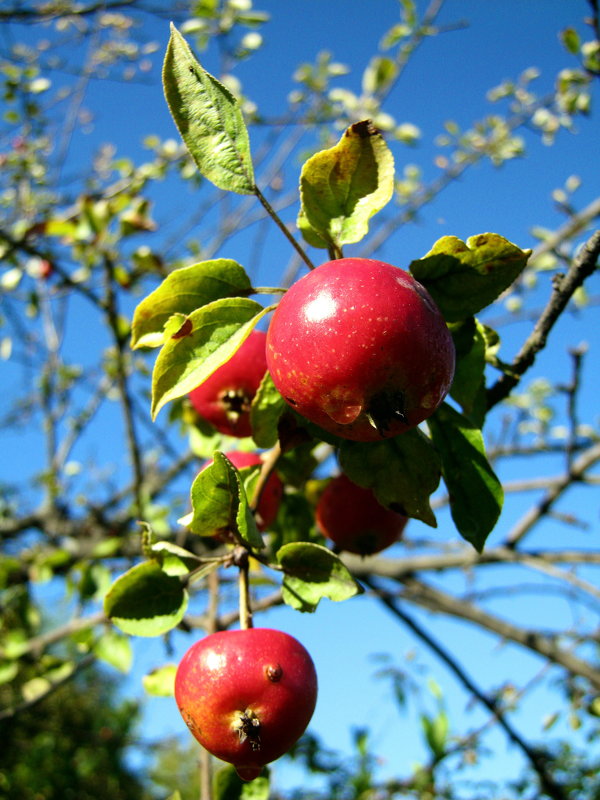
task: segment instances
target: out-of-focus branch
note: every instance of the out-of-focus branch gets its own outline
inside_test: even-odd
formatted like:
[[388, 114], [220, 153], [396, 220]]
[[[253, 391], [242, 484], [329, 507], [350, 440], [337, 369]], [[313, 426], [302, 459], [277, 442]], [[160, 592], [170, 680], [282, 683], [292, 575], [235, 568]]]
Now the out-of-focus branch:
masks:
[[585, 678], [596, 691], [600, 690], [600, 674], [595, 666], [577, 657], [557, 644], [557, 637], [551, 634], [545, 634], [537, 630], [522, 628], [499, 617], [493, 615], [479, 607], [459, 599], [414, 577], [408, 577], [402, 580], [403, 588], [400, 595], [404, 599], [435, 612], [445, 614], [468, 621], [507, 640], [518, 644], [545, 658], [550, 662], [562, 667], [572, 674]]
[[49, 685], [46, 691], [29, 700], [23, 702], [16, 706], [10, 707], [0, 710], [0, 722], [13, 718], [19, 714], [36, 706], [64, 685], [70, 682], [80, 672], [93, 664], [96, 660], [95, 654], [87, 654], [76, 664], [71, 672], [60, 679], [49, 683]]
[[557, 783], [547, 769], [547, 755], [529, 744], [506, 718], [496, 698], [490, 697], [476, 684], [456, 658], [421, 625], [401, 607], [394, 596], [370, 582], [366, 581], [390, 612], [400, 620], [420, 639], [426, 644], [454, 675], [467, 691], [471, 694], [492, 713], [511, 741], [516, 744], [526, 757], [537, 774], [543, 791], [554, 800], [566, 800], [567, 796], [563, 787]]

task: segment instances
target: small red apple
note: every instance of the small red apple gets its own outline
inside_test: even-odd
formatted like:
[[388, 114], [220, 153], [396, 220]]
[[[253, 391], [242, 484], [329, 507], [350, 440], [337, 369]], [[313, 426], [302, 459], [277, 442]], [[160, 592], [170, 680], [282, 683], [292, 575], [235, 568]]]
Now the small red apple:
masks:
[[406, 517], [381, 505], [371, 490], [355, 485], [344, 473], [333, 478], [320, 496], [316, 511], [317, 524], [322, 533], [336, 544], [340, 549], [363, 556], [377, 553], [398, 541], [408, 521]]
[[455, 355], [453, 342], [443, 317], [425, 288], [403, 270], [381, 261], [359, 258], [344, 258], [320, 265], [291, 286], [278, 304], [267, 332], [267, 365], [276, 388], [296, 411], [325, 430], [344, 438], [360, 441], [373, 441], [400, 434], [414, 427], [433, 413], [449, 390], [454, 373]]
[[175, 698], [182, 716], [196, 739], [213, 755], [234, 765], [241, 778], [248, 781], [258, 777], [264, 765], [284, 755], [305, 731], [314, 711], [317, 695], [317, 677], [313, 662], [308, 652], [295, 638], [281, 631], [263, 628], [216, 632], [190, 646], [179, 665], [175, 680]]
[[205, 381], [190, 393], [189, 398], [197, 413], [216, 428], [221, 433], [239, 438], [251, 436], [250, 417], [250, 405], [267, 370], [265, 348], [266, 334], [262, 331], [254, 329], [231, 358], [219, 368]]
[[[272, 471], [261, 494], [255, 517], [259, 530], [264, 531], [271, 525], [276, 518], [283, 494], [283, 483], [276, 473]], [[263, 464], [260, 454], [256, 452], [236, 451], [231, 451], [224, 454], [238, 470], [250, 466]], [[212, 460], [204, 464], [204, 468], [212, 464]]]

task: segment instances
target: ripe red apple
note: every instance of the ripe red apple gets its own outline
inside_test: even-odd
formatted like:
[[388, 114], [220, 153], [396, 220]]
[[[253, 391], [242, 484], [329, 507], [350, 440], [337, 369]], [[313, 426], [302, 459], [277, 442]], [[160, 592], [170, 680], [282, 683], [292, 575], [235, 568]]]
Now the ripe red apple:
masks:
[[296, 639], [281, 631], [264, 628], [216, 632], [196, 642], [186, 653], [180, 663], [175, 677], [175, 696], [180, 712], [195, 738], [213, 755], [234, 765], [241, 778], [249, 781], [258, 776], [264, 766], [287, 752], [306, 729], [315, 708], [317, 693], [317, 677], [313, 662], [308, 652]]
[[363, 556], [377, 553], [393, 544], [400, 538], [408, 520], [405, 516], [386, 508], [380, 504], [371, 490], [355, 485], [344, 473], [331, 479], [319, 499], [316, 511], [316, 521], [321, 532], [335, 543], [340, 549]]
[[453, 343], [444, 319], [427, 291], [405, 271], [384, 262], [359, 258], [344, 258], [323, 264], [294, 283], [280, 301], [271, 321], [267, 335], [267, 364], [275, 386], [296, 411], [322, 428], [343, 438], [361, 441], [373, 441], [403, 433], [431, 415], [449, 391], [454, 372], [455, 356]]
[[219, 368], [205, 381], [190, 393], [189, 398], [197, 413], [211, 424], [221, 433], [239, 438], [251, 436], [250, 417], [250, 405], [267, 370], [265, 348], [266, 334], [262, 331], [254, 329], [231, 358]]
[[[266, 530], [276, 518], [283, 494], [283, 485], [278, 475], [272, 471], [261, 494], [255, 516], [258, 528], [262, 531]], [[225, 454], [235, 467], [239, 469], [250, 466], [263, 464], [260, 454], [256, 452], [236, 451], [225, 452]], [[204, 464], [204, 468], [212, 464], [212, 460]]]

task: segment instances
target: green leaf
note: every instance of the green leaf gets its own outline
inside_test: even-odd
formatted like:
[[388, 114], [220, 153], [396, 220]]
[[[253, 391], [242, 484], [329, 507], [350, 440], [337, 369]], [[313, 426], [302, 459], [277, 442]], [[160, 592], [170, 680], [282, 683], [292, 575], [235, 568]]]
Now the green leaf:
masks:
[[413, 429], [399, 436], [372, 443], [346, 441], [340, 446], [339, 458], [341, 468], [353, 482], [363, 487], [372, 489], [381, 504], [407, 516], [418, 519], [434, 528], [438, 526], [429, 501], [430, 496], [438, 487], [441, 475], [440, 459], [431, 442], [419, 429]]
[[446, 748], [449, 725], [448, 717], [444, 710], [440, 710], [436, 716], [432, 718], [424, 714], [421, 715], [421, 721], [425, 736], [426, 741], [434, 757], [437, 759], [443, 758], [446, 752]]
[[499, 517], [503, 503], [503, 491], [502, 486], [487, 459], [482, 433], [471, 421], [444, 402], [427, 422], [433, 441], [441, 456], [443, 477], [448, 490], [452, 517], [460, 534], [475, 547], [478, 552], [482, 552], [488, 535], [493, 529]]
[[260, 776], [249, 782], [243, 781], [238, 775], [234, 767], [230, 765], [226, 765], [216, 771], [213, 777], [212, 786], [212, 800], [268, 800], [270, 793], [268, 769], [264, 769]]
[[150, 294], [137, 305], [133, 316], [131, 342], [132, 348], [161, 346], [164, 342], [164, 325], [175, 312], [185, 315], [220, 298], [249, 295], [252, 289], [250, 281], [243, 267], [232, 259], [216, 259], [202, 262], [175, 270]]
[[363, 590], [339, 558], [327, 548], [321, 545], [303, 542], [294, 542], [285, 545], [278, 550], [277, 559], [285, 574], [282, 588], [284, 602], [298, 610], [311, 612], [315, 610], [320, 600], [326, 597], [333, 601], [342, 601], [363, 592]]
[[227, 531], [238, 536], [245, 544], [257, 549], [263, 548], [264, 543], [249, 507], [242, 477], [253, 470], [249, 468], [238, 471], [224, 454], [218, 451], [214, 453], [213, 463], [198, 474], [191, 487], [192, 517], [188, 525], [192, 532], [204, 536], [215, 536]]
[[227, 361], [240, 346], [260, 319], [271, 310], [250, 299], [237, 297], [220, 299], [206, 305], [183, 318], [176, 315], [171, 317], [165, 328], [166, 341], [158, 355], [154, 367], [152, 379], [152, 414], [153, 418], [167, 402], [187, 394], [209, 377], [214, 371]]
[[366, 235], [371, 217], [388, 203], [393, 194], [394, 174], [393, 157], [383, 138], [369, 119], [350, 126], [338, 143], [332, 148], [316, 153], [303, 166], [300, 182], [301, 210], [298, 219], [298, 225], [306, 241], [313, 246], [324, 248], [358, 242]]
[[152, 557], [159, 561], [161, 568], [167, 575], [174, 576], [184, 575], [194, 569], [198, 568], [201, 562], [198, 556], [171, 542], [167, 541], [161, 541], [154, 543], [151, 547]]
[[466, 243], [454, 236], [445, 236], [438, 240], [428, 254], [410, 264], [410, 271], [417, 280], [424, 285], [436, 302], [447, 322], [457, 322], [472, 316], [493, 302], [504, 290], [510, 286], [524, 268], [532, 251], [521, 249], [501, 236], [493, 233], [486, 233], [468, 238]]
[[93, 650], [94, 654], [101, 660], [125, 674], [129, 672], [132, 666], [133, 656], [130, 639], [114, 630], [109, 629], [94, 643]]
[[252, 401], [250, 411], [250, 421], [253, 439], [258, 447], [268, 449], [274, 446], [278, 440], [278, 422], [281, 415], [288, 405], [275, 387], [270, 374], [266, 373]]
[[153, 696], [170, 697], [174, 695], [174, 682], [177, 669], [177, 665], [173, 664], [168, 664], [153, 670], [149, 673], [143, 676], [142, 681], [145, 690], [148, 694]]
[[253, 194], [255, 189], [253, 168], [248, 133], [239, 103], [229, 90], [199, 64], [187, 43], [172, 24], [163, 67], [163, 87], [168, 106], [181, 136], [201, 174], [221, 189], [242, 194]]
[[0, 661], [0, 685], [12, 682], [12, 681], [17, 675], [19, 671], [19, 666], [17, 662]]
[[480, 428], [483, 424], [486, 412], [485, 379], [484, 375], [486, 363], [486, 338], [485, 327], [475, 318], [471, 317], [461, 323], [451, 323], [450, 328], [456, 351], [456, 365], [454, 377], [450, 392], [452, 398], [460, 404], [464, 413], [470, 417]]
[[155, 561], [147, 561], [133, 567], [116, 580], [105, 597], [104, 606], [105, 613], [120, 630], [127, 634], [141, 636], [160, 636], [173, 628], [181, 621], [187, 607], [188, 598], [186, 590], [179, 578], [167, 575]]

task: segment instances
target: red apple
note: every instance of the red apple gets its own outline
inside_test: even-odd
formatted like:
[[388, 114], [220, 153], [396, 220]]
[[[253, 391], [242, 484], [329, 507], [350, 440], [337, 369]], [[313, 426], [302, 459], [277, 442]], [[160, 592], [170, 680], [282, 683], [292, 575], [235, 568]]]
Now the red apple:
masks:
[[264, 332], [254, 329], [231, 358], [219, 368], [205, 381], [190, 393], [189, 398], [197, 413], [216, 428], [220, 433], [241, 438], [251, 436], [250, 417], [250, 405], [267, 370], [265, 348], [266, 336]]
[[360, 441], [373, 441], [405, 432], [432, 414], [449, 391], [454, 372], [455, 354], [452, 339], [441, 313], [424, 287], [403, 270], [381, 261], [358, 258], [344, 258], [323, 264], [293, 284], [280, 301], [271, 321], [267, 335], [267, 365], [276, 388], [297, 412], [326, 430], [344, 438]]
[[379, 552], [398, 541], [408, 521], [406, 517], [386, 508], [380, 504], [371, 490], [355, 485], [344, 473], [333, 478], [320, 496], [316, 511], [317, 524], [321, 532], [330, 539], [342, 550], [365, 556]]
[[296, 639], [281, 631], [263, 628], [218, 632], [196, 642], [186, 653], [180, 663], [175, 677], [175, 698], [182, 716], [196, 739], [217, 758], [232, 763], [243, 780], [252, 780], [260, 774], [262, 767], [286, 753], [306, 729], [315, 708], [317, 693], [317, 677], [313, 662], [308, 652]]
[[[255, 518], [259, 530], [264, 531], [271, 525], [276, 518], [283, 494], [283, 485], [278, 475], [272, 471], [263, 490], [256, 511]], [[231, 451], [224, 453], [238, 470], [249, 466], [262, 465], [262, 458], [258, 452]], [[212, 460], [204, 464], [204, 468], [212, 464]]]

